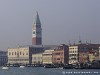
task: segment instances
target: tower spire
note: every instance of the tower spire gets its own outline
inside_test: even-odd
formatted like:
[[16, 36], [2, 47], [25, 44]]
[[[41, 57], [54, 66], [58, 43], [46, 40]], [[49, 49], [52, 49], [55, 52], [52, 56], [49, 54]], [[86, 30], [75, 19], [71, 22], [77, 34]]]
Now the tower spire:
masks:
[[38, 14], [38, 10], [36, 13], [36, 15], [34, 20], [34, 24], [41, 24], [40, 19]]

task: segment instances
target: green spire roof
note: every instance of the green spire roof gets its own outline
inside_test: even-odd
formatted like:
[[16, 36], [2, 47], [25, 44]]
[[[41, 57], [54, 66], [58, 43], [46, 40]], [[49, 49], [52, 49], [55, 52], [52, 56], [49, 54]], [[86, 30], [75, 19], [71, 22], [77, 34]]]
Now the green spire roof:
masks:
[[37, 15], [35, 17], [34, 24], [41, 24], [38, 13], [37, 11]]

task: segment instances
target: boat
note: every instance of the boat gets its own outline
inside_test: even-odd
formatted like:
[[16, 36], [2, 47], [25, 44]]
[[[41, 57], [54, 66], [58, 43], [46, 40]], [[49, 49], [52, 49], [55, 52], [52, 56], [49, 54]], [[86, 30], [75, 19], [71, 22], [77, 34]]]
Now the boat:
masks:
[[9, 67], [5, 66], [3, 67], [1, 68], [6, 70], [7, 69], [9, 69]]
[[46, 64], [45, 63], [44, 68], [56, 68], [55, 65], [51, 64]]
[[20, 68], [24, 68], [26, 66], [21, 65]]
[[59, 67], [59, 69], [63, 69], [63, 67]]
[[63, 67], [63, 69], [73, 69], [73, 65], [71, 64], [65, 64]]

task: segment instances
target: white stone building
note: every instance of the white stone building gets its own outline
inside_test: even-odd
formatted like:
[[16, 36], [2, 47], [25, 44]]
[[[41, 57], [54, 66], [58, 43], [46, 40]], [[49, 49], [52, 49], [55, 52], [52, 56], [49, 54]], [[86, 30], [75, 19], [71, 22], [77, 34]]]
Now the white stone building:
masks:
[[32, 54], [35, 54], [43, 51], [43, 47], [40, 45], [36, 46], [22, 46], [15, 48], [9, 48], [8, 51], [8, 64], [31, 64], [32, 62]]
[[45, 50], [42, 57], [43, 57], [43, 64], [52, 64], [53, 62], [53, 51], [55, 50]]
[[43, 63], [42, 60], [42, 53], [35, 53], [37, 54], [32, 54], [32, 64], [42, 64]]

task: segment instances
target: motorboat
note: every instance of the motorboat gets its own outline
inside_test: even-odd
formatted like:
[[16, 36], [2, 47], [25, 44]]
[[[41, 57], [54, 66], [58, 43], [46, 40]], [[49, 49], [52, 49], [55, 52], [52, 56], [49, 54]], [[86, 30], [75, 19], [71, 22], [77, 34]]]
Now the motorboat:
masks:
[[21, 64], [20, 68], [24, 68], [26, 66], [22, 65]]
[[6, 66], [3, 66], [2, 69], [6, 69], [5, 70], [10, 68]]

